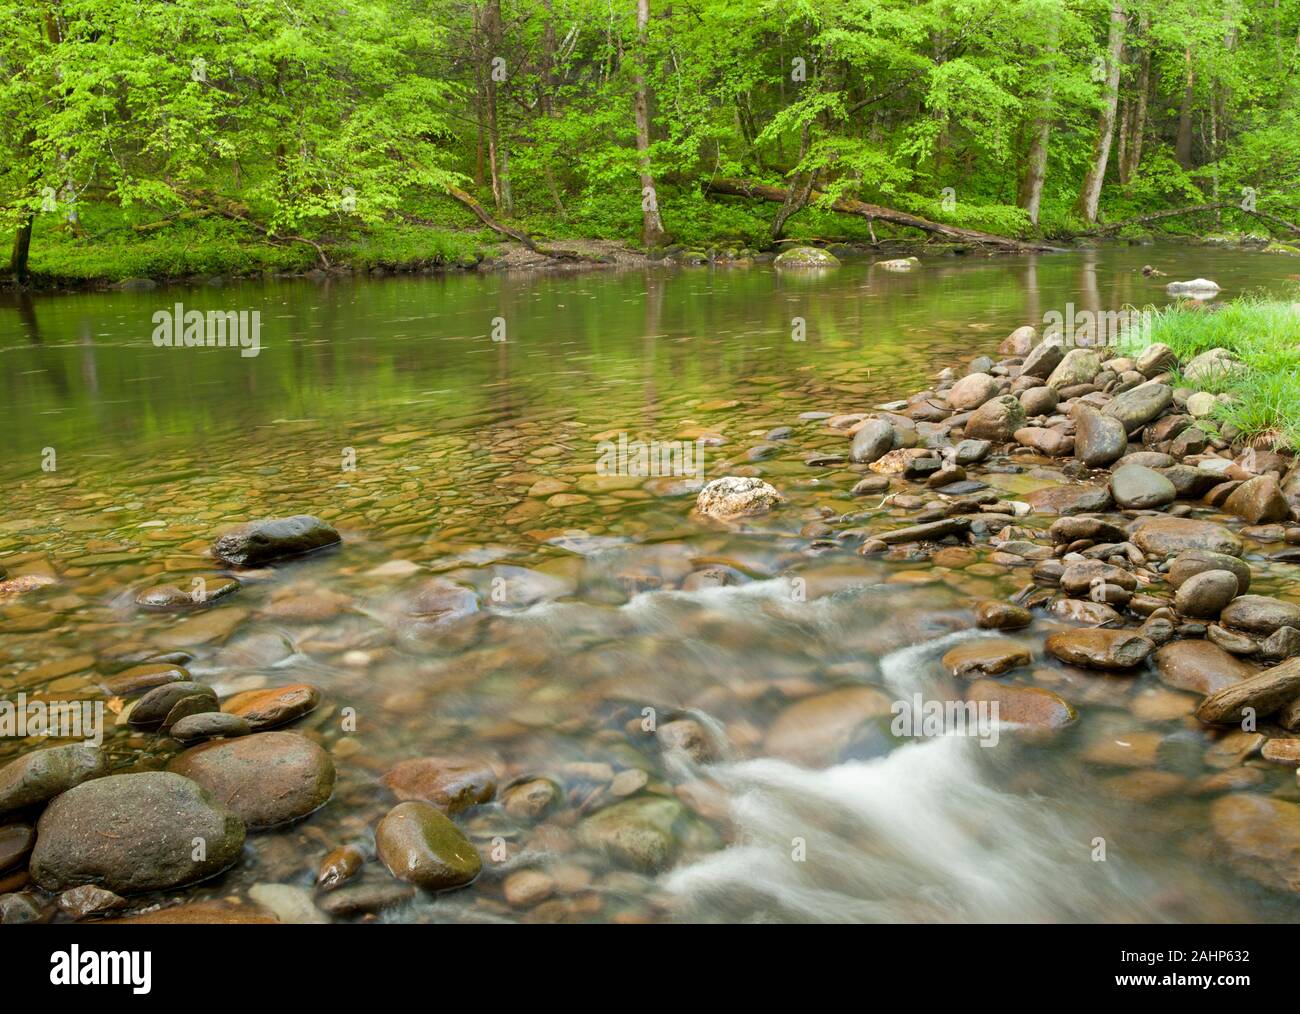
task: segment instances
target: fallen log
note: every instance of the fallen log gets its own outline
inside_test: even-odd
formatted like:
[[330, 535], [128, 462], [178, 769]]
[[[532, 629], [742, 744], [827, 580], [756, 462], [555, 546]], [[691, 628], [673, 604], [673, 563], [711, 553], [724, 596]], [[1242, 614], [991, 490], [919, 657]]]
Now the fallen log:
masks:
[[[1060, 249], [1041, 242], [1027, 242], [1011, 238], [939, 223], [883, 206], [848, 198], [838, 198], [828, 206], [834, 211], [912, 228], [958, 241], [1002, 248], [1019, 252], [1046, 252]], [[715, 178], [706, 184], [705, 191], [783, 203], [790, 197], [788, 188], [741, 179]], [[824, 196], [821, 191], [813, 190], [809, 198], [816, 201]]]
[[522, 231], [509, 227], [493, 218], [476, 199], [464, 191], [448, 184], [446, 188], [449, 195], [469, 209], [490, 229], [520, 243], [532, 252], [559, 260], [574, 260], [581, 261], [591, 259], [574, 250], [545, 248], [537, 244], [532, 238]]

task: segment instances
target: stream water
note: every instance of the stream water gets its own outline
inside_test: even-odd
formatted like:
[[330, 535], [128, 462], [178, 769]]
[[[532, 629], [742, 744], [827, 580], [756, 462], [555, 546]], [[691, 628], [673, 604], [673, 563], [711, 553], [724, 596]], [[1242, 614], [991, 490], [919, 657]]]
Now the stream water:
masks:
[[[1201, 247], [1116, 247], [1033, 257], [928, 259], [905, 275], [851, 260], [834, 272], [800, 276], [763, 266], [589, 273], [250, 282], [0, 300], [0, 568], [50, 582], [0, 603], [0, 693], [105, 701], [102, 680], [135, 660], [171, 652], [220, 693], [303, 681], [321, 688], [324, 703], [296, 726], [329, 749], [339, 774], [332, 801], [301, 823], [249, 836], [242, 863], [216, 881], [154, 899], [243, 897], [259, 883], [311, 887], [321, 855], [340, 842], [361, 842], [394, 801], [379, 777], [400, 760], [428, 755], [480, 758], [496, 770], [500, 797], [513, 782], [549, 779], [559, 799], [543, 817], [523, 819], [495, 802], [456, 818], [484, 855], [484, 876], [469, 888], [381, 909], [382, 920], [675, 921], [908, 921], [1297, 920], [1300, 903], [1246, 881], [1216, 856], [1207, 818], [1205, 735], [1154, 676], [1080, 678], [1043, 661], [1011, 678], [1057, 691], [1080, 711], [1079, 722], [1047, 740], [1004, 735], [992, 750], [967, 737], [896, 740], [863, 709], [865, 687], [890, 699], [957, 694], [937, 659], [972, 630], [970, 601], [1012, 595], [1026, 578], [972, 551], [945, 564], [891, 562], [817, 544], [808, 523], [874, 507], [848, 495], [861, 469], [805, 463], [811, 453], [845, 450], [845, 438], [804, 413], [853, 412], [921, 390], [936, 370], [993, 350], [1011, 329], [1057, 311], [1165, 304], [1165, 280], [1209, 276], [1231, 295], [1292, 290], [1300, 265], [1290, 258]], [[138, 589], [219, 574], [204, 551], [221, 528], [253, 517], [313, 513], [343, 533], [341, 550], [242, 575], [240, 592], [193, 614], [146, 612], [133, 603]], [[730, 530], [693, 519], [691, 476], [605, 474], [601, 458], [621, 437], [698, 445], [705, 476], [761, 474], [788, 498], [773, 514]], [[582, 821], [619, 799], [673, 799], [670, 859], [659, 871], [630, 868], [584, 846]], [[260, 312], [260, 350], [155, 347], [153, 314], [174, 307]], [[436, 576], [475, 589], [480, 608], [460, 624], [413, 630], [406, 604]], [[106, 741], [120, 769], [159, 766], [178, 747], [164, 738], [111, 728]], [[646, 724], [694, 719], [711, 741], [702, 761], [664, 750]], [[523, 867], [550, 877], [546, 900], [509, 901], [502, 885]], [[1154, 757], [1116, 762], [1108, 742], [1156, 733]], [[1282, 790], [1295, 773], [1274, 766], [1261, 791]], [[1014, 634], [1038, 651], [1047, 623]], [[0, 740], [0, 762], [29, 747]], [[1182, 776], [1151, 788], [1147, 772]], [[374, 861], [362, 881], [388, 880]]]

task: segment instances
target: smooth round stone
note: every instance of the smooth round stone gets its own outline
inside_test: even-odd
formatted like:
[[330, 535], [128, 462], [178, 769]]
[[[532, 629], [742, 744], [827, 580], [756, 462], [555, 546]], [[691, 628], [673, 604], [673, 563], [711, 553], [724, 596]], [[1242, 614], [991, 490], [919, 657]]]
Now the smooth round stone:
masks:
[[319, 705], [321, 697], [320, 692], [316, 687], [301, 683], [281, 687], [246, 691], [233, 695], [224, 702], [221, 709], [225, 713], [235, 715], [245, 720], [254, 731], [273, 728], [295, 720], [309, 713]]
[[101, 685], [110, 696], [126, 697], [138, 695], [166, 684], [191, 681], [189, 672], [181, 666], [167, 663], [150, 663], [131, 667], [103, 680]]
[[1154, 649], [1153, 643], [1129, 630], [1095, 628], [1063, 631], [1048, 636], [1044, 646], [1048, 653], [1061, 660], [1074, 665], [1105, 670], [1128, 670], [1140, 665]]
[[1121, 466], [1113, 472], [1111, 482], [1112, 494], [1117, 505], [1123, 509], [1155, 509], [1174, 502], [1178, 493], [1170, 480], [1152, 469], [1141, 465], [1130, 464]]
[[562, 797], [559, 787], [548, 779], [536, 778], [511, 786], [502, 795], [502, 803], [507, 813], [516, 820], [536, 821], [545, 815]]
[[1260, 595], [1244, 595], [1235, 599], [1224, 608], [1220, 617], [1223, 624], [1252, 633], [1267, 636], [1284, 627], [1300, 628], [1300, 605], [1291, 602]]
[[458, 757], [423, 757], [400, 762], [386, 773], [382, 780], [399, 800], [418, 800], [432, 803], [447, 813], [454, 815], [473, 806], [489, 802], [494, 798], [496, 790], [496, 773], [490, 764], [478, 759]]
[[188, 715], [218, 710], [217, 694], [208, 686], [194, 682], [174, 682], [155, 687], [138, 700], [130, 712], [129, 723], [132, 727], [146, 729], [169, 728], [170, 724]]
[[88, 780], [102, 777], [108, 774], [109, 766], [107, 757], [98, 747], [77, 743], [31, 751], [0, 769], [0, 814], [45, 802]]
[[1238, 594], [1238, 579], [1235, 573], [1224, 570], [1209, 570], [1197, 574], [1182, 582], [1175, 595], [1175, 608], [1184, 616], [1205, 619], [1216, 619], [1221, 612]]
[[1202, 550], [1190, 550], [1181, 553], [1171, 562], [1166, 577], [1167, 583], [1173, 588], [1177, 589], [1187, 580], [1197, 574], [1215, 570], [1226, 570], [1231, 572], [1238, 578], [1238, 587], [1237, 594], [1244, 595], [1248, 592], [1251, 580], [1251, 568], [1245, 561], [1231, 555]]
[[35, 836], [33, 828], [25, 824], [12, 824], [0, 827], [0, 872], [6, 871], [19, 864], [30, 852], [34, 844]]
[[171, 737], [183, 743], [188, 743], [217, 738], [230, 738], [247, 735], [252, 732], [251, 726], [242, 717], [221, 712], [208, 712], [188, 716], [174, 723], [168, 731]]
[[1000, 674], [1018, 666], [1030, 664], [1032, 656], [1028, 648], [1016, 642], [999, 638], [981, 638], [965, 642], [949, 650], [940, 661], [943, 667], [955, 677], [966, 678]]
[[376, 830], [376, 844], [379, 858], [394, 877], [430, 891], [441, 891], [466, 886], [481, 873], [482, 861], [476, 849], [450, 819], [431, 803], [408, 800], [397, 805], [381, 820]]
[[168, 770], [193, 780], [227, 803], [250, 830], [265, 829], [302, 818], [325, 804], [331, 796], [335, 778], [334, 765], [328, 754], [311, 740], [292, 732], [266, 732], [234, 739], [209, 742], [184, 751], [169, 762]]
[[391, 881], [383, 883], [362, 883], [343, 887], [326, 895], [317, 902], [320, 909], [330, 916], [343, 918], [376, 912], [405, 903], [416, 895], [413, 887]]
[[91, 884], [121, 894], [170, 889], [206, 879], [232, 866], [241, 855], [245, 829], [240, 819], [194, 781], [168, 771], [106, 776], [82, 783], [59, 796], [48, 806], [37, 825], [37, 842], [30, 861], [31, 876], [45, 891], [56, 892]]
[[670, 865], [678, 849], [677, 826], [684, 816], [685, 808], [677, 800], [651, 796], [641, 796], [612, 805], [586, 818], [579, 827], [578, 838], [585, 847], [604, 852], [621, 864], [646, 873], [657, 871]]
[[1253, 793], [1234, 793], [1215, 800], [1210, 810], [1212, 829], [1228, 852], [1229, 861], [1242, 873], [1270, 888], [1286, 893], [1294, 892], [1300, 880], [1300, 804]]
[[287, 518], [262, 519], [241, 525], [219, 537], [211, 547], [212, 556], [225, 562], [240, 566], [257, 566], [280, 559], [297, 556], [339, 544], [340, 536], [332, 527], [319, 519], [308, 515], [299, 515]]
[[963, 377], [952, 386], [947, 395], [950, 406], [956, 411], [969, 411], [977, 408], [999, 394], [1000, 386], [997, 380], [986, 373], [976, 372]]
[[57, 899], [58, 908], [74, 920], [80, 920], [114, 911], [127, 905], [126, 900], [113, 892], [91, 885], [86, 885], [62, 892]]
[[1016, 686], [992, 680], [980, 680], [972, 684], [965, 696], [968, 701], [998, 703], [998, 723], [1038, 730], [1057, 730], [1072, 724], [1078, 716], [1074, 708], [1057, 694], [1044, 688]]
[[1190, 550], [1202, 550], [1240, 557], [1244, 548], [1241, 539], [1222, 525], [1195, 519], [1157, 516], [1139, 519], [1130, 531], [1130, 540], [1145, 553], [1156, 556], [1172, 556]]
[[1159, 648], [1155, 655], [1155, 662], [1161, 682], [1174, 689], [1191, 691], [1203, 695], [1210, 695], [1253, 675], [1257, 670], [1212, 642], [1201, 640], [1191, 639], [1172, 642]]

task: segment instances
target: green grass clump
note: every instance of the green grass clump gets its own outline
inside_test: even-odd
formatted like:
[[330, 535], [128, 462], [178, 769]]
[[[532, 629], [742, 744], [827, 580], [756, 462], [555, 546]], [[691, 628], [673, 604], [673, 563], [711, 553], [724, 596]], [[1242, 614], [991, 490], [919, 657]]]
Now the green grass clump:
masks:
[[1179, 305], [1156, 313], [1146, 334], [1147, 344], [1161, 342], [1171, 347], [1184, 365], [1198, 354], [1217, 348], [1227, 349], [1245, 365], [1244, 369], [1191, 384], [1178, 377], [1178, 382], [1190, 387], [1228, 395], [1231, 401], [1218, 407], [1213, 418], [1221, 424], [1230, 424], [1240, 431], [1243, 438], [1259, 446], [1274, 445], [1300, 449], [1300, 303], [1247, 296], [1216, 309]]

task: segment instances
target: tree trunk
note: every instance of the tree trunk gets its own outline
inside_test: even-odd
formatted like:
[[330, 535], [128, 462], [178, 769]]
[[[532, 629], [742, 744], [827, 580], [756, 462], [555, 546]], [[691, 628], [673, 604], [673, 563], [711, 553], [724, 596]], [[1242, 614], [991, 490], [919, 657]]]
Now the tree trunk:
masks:
[[1194, 98], [1195, 73], [1193, 67], [1191, 50], [1189, 46], [1185, 50], [1185, 81], [1184, 92], [1180, 108], [1175, 147], [1175, 158], [1184, 169], [1192, 169], [1192, 113]]
[[[1025, 164], [1018, 186], [1017, 205], [1027, 212], [1032, 224], [1038, 226], [1049, 148], [1054, 94], [1048, 73], [1047, 78], [1048, 82], [1043, 88], [1030, 126], [1029, 145], [1026, 155]], [[1045, 49], [1049, 65], [1057, 50], [1057, 26], [1052, 21], [1049, 25], [1049, 34]]]
[[649, 248], [663, 245], [665, 235], [659, 210], [656, 185], [651, 169], [649, 153], [650, 138], [649, 99], [646, 69], [648, 48], [649, 0], [637, 0], [637, 45], [635, 85], [636, 146], [639, 160], [643, 219], [643, 245]]
[[1076, 213], [1088, 224], [1095, 223], [1103, 183], [1109, 159], [1117, 109], [1120, 66], [1126, 17], [1120, 3], [1115, 0], [1111, 10], [1107, 52], [1107, 74], [1105, 82], [1105, 102], [1099, 117], [1099, 131], [1091, 164], [1085, 176], [1076, 206]]
[[1128, 133], [1127, 159], [1120, 159], [1119, 169], [1121, 182], [1127, 185], [1136, 174], [1141, 160], [1147, 112], [1151, 58], [1150, 43], [1146, 36], [1149, 32], [1149, 15], [1144, 12], [1141, 16], [1139, 24], [1143, 39], [1136, 85], [1136, 93], [1131, 109], [1132, 120]]
[[33, 216], [30, 212], [24, 219], [16, 231], [11, 254], [10, 267], [10, 273], [17, 282], [22, 283], [26, 281], [28, 276], [28, 267], [33, 221]]
[[487, 53], [486, 86], [486, 107], [488, 154], [494, 202], [498, 213], [508, 216], [513, 213], [508, 164], [508, 149], [499, 124], [497, 94], [498, 65], [494, 62], [501, 57], [501, 27], [500, 0], [489, 0], [483, 15]]

